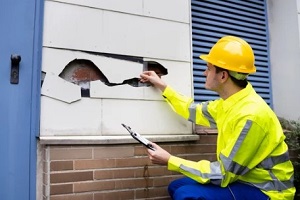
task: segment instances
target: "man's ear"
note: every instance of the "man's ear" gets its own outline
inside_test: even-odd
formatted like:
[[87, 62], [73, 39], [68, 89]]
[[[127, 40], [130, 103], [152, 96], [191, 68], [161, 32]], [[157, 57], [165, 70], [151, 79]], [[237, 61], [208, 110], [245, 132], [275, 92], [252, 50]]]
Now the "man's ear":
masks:
[[228, 71], [222, 71], [221, 74], [221, 81], [223, 82], [227, 81], [228, 77], [229, 79], [229, 75]]
[[222, 73], [222, 76], [221, 77], [223, 80], [227, 78], [228, 77], [228, 73], [225, 71], [220, 72]]

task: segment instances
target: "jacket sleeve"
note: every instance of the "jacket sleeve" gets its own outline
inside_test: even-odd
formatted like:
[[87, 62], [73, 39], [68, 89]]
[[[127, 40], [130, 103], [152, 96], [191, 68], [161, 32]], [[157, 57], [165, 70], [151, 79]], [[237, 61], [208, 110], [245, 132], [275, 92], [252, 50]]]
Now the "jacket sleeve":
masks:
[[[212, 101], [208, 102], [198, 103], [194, 103], [193, 99], [189, 97], [187, 97], [178, 93], [169, 86], [167, 86], [162, 95], [168, 103], [173, 110], [175, 112], [180, 115], [184, 118], [198, 125], [200, 125], [214, 128], [216, 127], [216, 123], [214, 119], [216, 114], [216, 108], [218, 104], [219, 100]], [[209, 111], [208, 108], [208, 103], [209, 105]]]
[[[167, 86], [163, 93], [164, 97], [174, 111], [186, 119], [200, 125], [212, 127], [216, 126], [214, 119], [216, 112], [214, 111], [218, 101], [206, 102], [198, 104], [194, 104], [193, 99], [179, 94], [169, 86]], [[224, 172], [223, 174], [221, 164], [219, 161], [211, 162], [207, 160], [203, 160], [196, 162], [183, 159], [175, 156], [171, 156], [168, 162], [168, 169], [172, 171], [176, 171], [181, 173], [201, 183], [216, 182], [217, 185], [223, 178]], [[208, 112], [208, 104], [211, 109]]]
[[[225, 144], [224, 148], [220, 150], [220, 155], [216, 161], [212, 162], [205, 160], [197, 161], [199, 162], [190, 161], [173, 156], [171, 156], [168, 162], [168, 169], [172, 171], [177, 171], [195, 180], [200, 183], [211, 183], [225, 187], [229, 184], [237, 180], [240, 176], [244, 175], [264, 160], [270, 153], [269, 151], [265, 149], [268, 141], [263, 138], [267, 137], [261, 127], [249, 120], [237, 125], [241, 128], [236, 127], [237, 129], [231, 134], [232, 138]], [[251, 139], [255, 136], [255, 140]]]
[[171, 156], [168, 162], [168, 170], [173, 171], [175, 171], [184, 174], [184, 175], [193, 179], [198, 182], [203, 184], [211, 182], [212, 183], [219, 185], [220, 182], [223, 178], [223, 174], [221, 170], [220, 163], [219, 161], [213, 162], [211, 162], [207, 160], [203, 160], [196, 162], [183, 159], [175, 156]]

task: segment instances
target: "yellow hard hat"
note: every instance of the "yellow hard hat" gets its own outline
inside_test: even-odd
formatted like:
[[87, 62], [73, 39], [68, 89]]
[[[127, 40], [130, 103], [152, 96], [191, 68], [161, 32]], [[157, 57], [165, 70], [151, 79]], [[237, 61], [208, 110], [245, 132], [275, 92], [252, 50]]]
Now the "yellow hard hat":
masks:
[[233, 36], [225, 36], [220, 39], [217, 42], [211, 49], [208, 55], [200, 55], [200, 58], [207, 62], [208, 62], [218, 67], [226, 69], [231, 71], [243, 73], [252, 73], [256, 72], [256, 68], [254, 65], [255, 59], [253, 51], [250, 45], [244, 40], [240, 38]]

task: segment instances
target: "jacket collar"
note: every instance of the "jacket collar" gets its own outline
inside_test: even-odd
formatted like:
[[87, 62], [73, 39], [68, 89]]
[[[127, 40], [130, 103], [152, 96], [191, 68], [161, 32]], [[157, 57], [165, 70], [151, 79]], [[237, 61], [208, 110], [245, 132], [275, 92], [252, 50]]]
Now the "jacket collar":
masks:
[[230, 97], [225, 100], [223, 100], [223, 107], [224, 111], [226, 111], [239, 102], [245, 97], [249, 95], [253, 90], [253, 89], [252, 85], [248, 82], [247, 86], [243, 89], [236, 93], [230, 96]]

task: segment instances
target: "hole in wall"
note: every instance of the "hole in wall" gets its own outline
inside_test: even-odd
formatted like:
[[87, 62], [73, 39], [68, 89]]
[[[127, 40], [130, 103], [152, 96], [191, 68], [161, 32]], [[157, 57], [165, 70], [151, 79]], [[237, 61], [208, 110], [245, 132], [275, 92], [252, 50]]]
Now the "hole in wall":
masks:
[[41, 72], [41, 86], [42, 88], [43, 84], [46, 74], [46, 72], [42, 71]]
[[[152, 86], [148, 83], [141, 83], [140, 78], [136, 77], [130, 78], [123, 81], [119, 83], [114, 83], [110, 82], [108, 78], [103, 73], [91, 60], [83, 59], [74, 59], [68, 63], [59, 75], [63, 79], [67, 81], [80, 86], [81, 88], [81, 97], [90, 97], [90, 81], [94, 81], [99, 80], [106, 85], [112, 87], [127, 84], [133, 87], [145, 87]], [[143, 61], [143, 71], [152, 70], [150, 71], [155, 71], [158, 75], [160, 77], [168, 74], [168, 70], [164, 66], [159, 63], [155, 61]], [[45, 76], [45, 74], [42, 75]]]
[[[168, 74], [168, 72], [166, 68], [159, 63], [155, 61], [144, 61], [143, 64], [143, 71], [155, 71], [158, 75], [160, 77]], [[109, 86], [114, 86], [126, 84], [130, 85], [134, 87], [145, 87], [152, 86], [148, 83], [142, 83], [140, 82], [140, 78], [135, 77], [133, 78], [127, 79], [125, 80], [121, 83], [104, 83]]]
[[105, 83], [109, 82], [107, 78], [101, 71], [92, 61], [84, 59], [74, 59], [66, 65], [66, 66], [63, 70], [58, 76], [72, 83], [79, 85], [81, 88], [81, 96], [84, 97], [89, 97], [90, 95], [90, 90], [89, 92], [90, 85], [90, 81], [94, 81], [99, 80]]
[[144, 71], [155, 71], [158, 76], [160, 77], [168, 74], [168, 70], [164, 66], [159, 63], [155, 61], [145, 61], [144, 64]]

